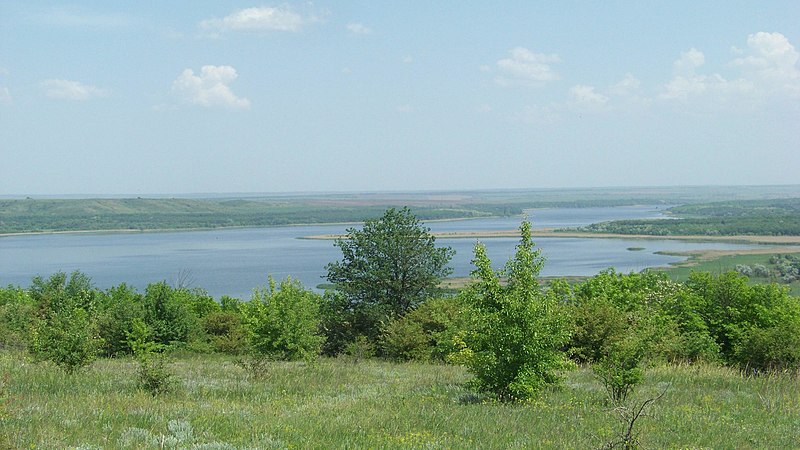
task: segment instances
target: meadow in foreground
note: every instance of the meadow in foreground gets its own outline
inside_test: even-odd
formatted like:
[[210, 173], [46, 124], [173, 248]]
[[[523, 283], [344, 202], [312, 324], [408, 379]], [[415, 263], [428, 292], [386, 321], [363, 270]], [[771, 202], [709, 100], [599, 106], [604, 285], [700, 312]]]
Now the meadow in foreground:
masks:
[[[534, 402], [511, 404], [481, 400], [463, 386], [468, 377], [463, 367], [365, 360], [357, 362], [343, 358], [323, 358], [313, 363], [272, 362], [263, 378], [254, 379], [235, 363], [235, 357], [210, 355], [176, 356], [170, 365], [177, 376], [177, 387], [173, 392], [156, 398], [138, 388], [135, 380], [136, 362], [130, 358], [104, 359], [70, 376], [48, 363], [32, 363], [19, 353], [0, 352], [0, 374], [6, 374], [2, 443], [11, 448], [483, 448], [597, 448], [616, 438], [624, 426], [607, 400], [602, 386], [587, 368], [568, 372], [563, 387], [548, 389]], [[667, 392], [637, 424], [641, 444], [648, 448], [792, 448], [800, 444], [800, 382], [787, 375], [744, 377], [735, 369], [697, 364], [693, 366], [660, 366], [649, 370], [633, 397], [639, 400]]]

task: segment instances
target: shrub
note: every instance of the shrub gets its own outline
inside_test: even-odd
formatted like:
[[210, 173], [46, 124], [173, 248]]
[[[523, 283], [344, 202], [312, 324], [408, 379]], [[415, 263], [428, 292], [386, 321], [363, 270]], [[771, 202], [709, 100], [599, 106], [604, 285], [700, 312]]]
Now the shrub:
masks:
[[627, 330], [628, 324], [624, 313], [603, 299], [594, 299], [572, 306], [569, 310], [574, 323], [574, 327], [568, 347], [568, 354], [579, 363], [591, 363], [599, 361], [603, 356], [609, 344], [620, 339]]
[[20, 288], [15, 288], [10, 286], [6, 289], [0, 288], [0, 349], [5, 348], [24, 348], [29, 339], [28, 332], [31, 327], [35, 308], [32, 300], [26, 291]]
[[133, 321], [144, 319], [143, 301], [141, 295], [124, 283], [108, 290], [105, 294], [105, 307], [98, 319], [98, 327], [104, 342], [103, 353], [107, 356], [114, 356], [132, 353], [129, 340], [129, 335], [133, 330]]
[[242, 306], [248, 336], [250, 356], [272, 360], [310, 360], [315, 358], [319, 353], [323, 339], [318, 332], [320, 317], [319, 312], [320, 296], [303, 288], [300, 283], [289, 278], [281, 282], [277, 288], [274, 280], [270, 277], [269, 284], [266, 288], [258, 289], [254, 292], [252, 300]]
[[212, 349], [218, 352], [232, 354], [239, 354], [246, 350], [247, 346], [247, 336], [242, 318], [239, 313], [228, 311], [219, 311], [208, 314], [203, 320], [203, 329], [209, 338]]
[[465, 328], [466, 322], [462, 300], [456, 297], [430, 299], [404, 316], [386, 324], [381, 337], [381, 346], [384, 356], [400, 360], [414, 360], [424, 362], [444, 362], [449, 354], [455, 351], [454, 336]]
[[593, 371], [601, 381], [611, 402], [616, 405], [622, 404], [636, 385], [640, 384], [643, 378], [643, 371], [641, 364], [647, 348], [635, 334], [631, 333], [624, 338], [614, 342], [608, 346], [605, 353], [593, 367]]
[[375, 356], [375, 347], [369, 339], [364, 336], [358, 336], [355, 340], [347, 345], [342, 354], [348, 359], [354, 363], [357, 363], [365, 359], [371, 358]]
[[343, 352], [360, 337], [368, 339], [374, 349], [376, 344], [380, 339], [381, 324], [386, 323], [391, 315], [386, 305], [366, 304], [360, 303], [337, 291], [326, 291], [321, 300], [320, 313], [320, 333], [325, 336], [322, 348], [322, 354], [329, 356], [335, 356]]
[[98, 334], [96, 325], [86, 311], [81, 308], [72, 308], [50, 313], [44, 318], [36, 321], [31, 332], [31, 342], [29, 348], [35, 357], [53, 362], [70, 374], [91, 363], [95, 360], [102, 345], [102, 340]]
[[[748, 356], [744, 354], [742, 349], [754, 344], [747, 341], [755, 335], [759, 341], [772, 333], [776, 339], [782, 327], [792, 327], [797, 331], [800, 320], [800, 302], [789, 296], [787, 289], [775, 284], [749, 285], [747, 278], [735, 272], [730, 272], [716, 276], [702, 272], [696, 272], [691, 274], [686, 286], [689, 292], [694, 295], [696, 307], [703, 319], [709, 333], [720, 348], [720, 354], [725, 362], [736, 364], [747, 364]], [[753, 331], [757, 329], [770, 330], [776, 328], [768, 333]], [[791, 328], [786, 329], [786, 333], [791, 333]]]
[[[476, 269], [472, 274], [476, 279], [462, 294], [465, 301], [471, 308], [469, 313], [472, 318], [469, 332], [464, 335], [464, 347], [460, 349], [459, 356], [465, 359], [466, 365], [475, 378], [472, 383], [480, 392], [488, 393], [503, 401], [530, 399], [537, 395], [545, 386], [557, 383], [560, 379], [557, 371], [567, 366], [561, 347], [569, 340], [569, 324], [560, 304], [555, 301], [553, 296], [543, 295], [536, 278], [543, 265], [543, 259], [531, 240], [530, 222], [524, 220], [520, 228], [522, 236], [515, 255], [499, 275], [493, 269], [482, 244], [476, 245], [474, 262]], [[500, 275], [506, 275], [508, 281], [504, 287], [500, 282]]]
[[135, 319], [132, 324], [132, 328], [128, 335], [130, 348], [132, 348], [139, 365], [137, 372], [137, 378], [138, 386], [155, 397], [170, 391], [175, 387], [175, 375], [168, 369], [165, 355], [163, 351], [166, 347], [152, 341], [148, 327], [142, 320]]
[[741, 341], [736, 347], [734, 357], [737, 364], [748, 372], [753, 371], [757, 373], [783, 371], [789, 371], [796, 372], [800, 367], [800, 325], [795, 321], [787, 321], [768, 328], [755, 328], [748, 330]]
[[147, 286], [143, 300], [144, 320], [150, 331], [152, 340], [158, 344], [167, 345], [188, 343], [190, 335], [197, 327], [197, 319], [192, 310], [192, 295], [187, 289], [174, 289], [165, 282], [159, 282]]
[[99, 295], [86, 275], [76, 271], [71, 274], [69, 278], [63, 273], [57, 273], [45, 280], [40, 277], [34, 278], [29, 292], [36, 308], [36, 315], [32, 322], [29, 338], [29, 351], [39, 359], [51, 361], [69, 373], [73, 372], [89, 364], [95, 360], [102, 345], [102, 340], [99, 335], [96, 322], [93, 318], [97, 311]]

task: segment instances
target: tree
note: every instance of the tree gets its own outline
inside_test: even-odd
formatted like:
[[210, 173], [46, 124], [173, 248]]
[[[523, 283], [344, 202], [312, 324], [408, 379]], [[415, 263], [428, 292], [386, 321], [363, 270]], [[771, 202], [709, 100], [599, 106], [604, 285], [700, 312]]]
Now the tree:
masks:
[[[566, 359], [562, 349], [570, 334], [570, 324], [562, 306], [558, 303], [556, 295], [546, 295], [539, 286], [537, 277], [543, 265], [544, 259], [531, 241], [531, 225], [526, 219], [520, 227], [521, 239], [514, 256], [500, 273], [495, 272], [482, 244], [476, 245], [473, 276], [477, 279], [461, 294], [471, 308], [470, 315], [474, 321], [465, 337], [460, 357], [475, 376], [473, 384], [479, 391], [490, 394], [503, 401], [526, 400], [536, 396], [544, 387], [559, 381], [558, 370], [566, 367]], [[507, 277], [505, 285], [500, 282], [501, 277]]]
[[440, 280], [452, 272], [448, 264], [454, 253], [450, 247], [435, 247], [435, 237], [430, 234], [430, 229], [421, 225], [408, 207], [397, 210], [391, 207], [378, 219], [366, 221], [362, 229], [348, 228], [346, 238], [338, 239], [335, 244], [342, 252], [342, 260], [327, 265], [327, 279], [348, 298], [347, 307], [370, 320], [360, 326], [360, 332], [374, 339], [377, 335], [377, 326], [382, 320], [400, 316], [437, 293]]

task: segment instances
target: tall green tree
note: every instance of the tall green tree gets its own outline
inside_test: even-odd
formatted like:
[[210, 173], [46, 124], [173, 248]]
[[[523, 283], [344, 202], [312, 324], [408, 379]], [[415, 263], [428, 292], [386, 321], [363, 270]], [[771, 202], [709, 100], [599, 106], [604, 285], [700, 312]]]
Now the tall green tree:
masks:
[[327, 279], [347, 297], [346, 308], [368, 319], [360, 327], [360, 333], [372, 338], [377, 336], [376, 326], [381, 320], [401, 316], [425, 300], [437, 294], [439, 281], [453, 271], [448, 265], [454, 253], [450, 247], [436, 247], [435, 238], [427, 227], [422, 225], [408, 207], [400, 209], [389, 208], [379, 219], [366, 221], [362, 229], [348, 228], [346, 238], [338, 239], [335, 244], [342, 252], [342, 260], [327, 265]]
[[[537, 278], [544, 262], [539, 250], [534, 248], [530, 224], [526, 219], [520, 227], [521, 237], [514, 256], [499, 273], [494, 270], [482, 244], [476, 245], [473, 276], [476, 280], [461, 294], [471, 308], [472, 325], [464, 340], [461, 358], [475, 377], [473, 384], [478, 390], [505, 401], [524, 400], [535, 397], [545, 386], [559, 382], [558, 371], [566, 366], [566, 359], [562, 349], [570, 335], [570, 323], [556, 295], [547, 295], [541, 290]], [[501, 278], [505, 278], [507, 283], [501, 283]]]

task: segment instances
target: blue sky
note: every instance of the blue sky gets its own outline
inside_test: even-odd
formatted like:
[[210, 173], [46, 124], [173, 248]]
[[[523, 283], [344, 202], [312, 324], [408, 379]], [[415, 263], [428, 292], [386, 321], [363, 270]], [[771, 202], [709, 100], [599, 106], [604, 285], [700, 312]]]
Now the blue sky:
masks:
[[201, 1], [141, 2], [82, 1], [56, 2], [6, 0], [0, 3], [0, 194], [145, 194], [164, 193], [429, 190], [618, 186], [795, 184], [800, 182], [800, 1], [645, 2], [298, 2], [276, 3]]

